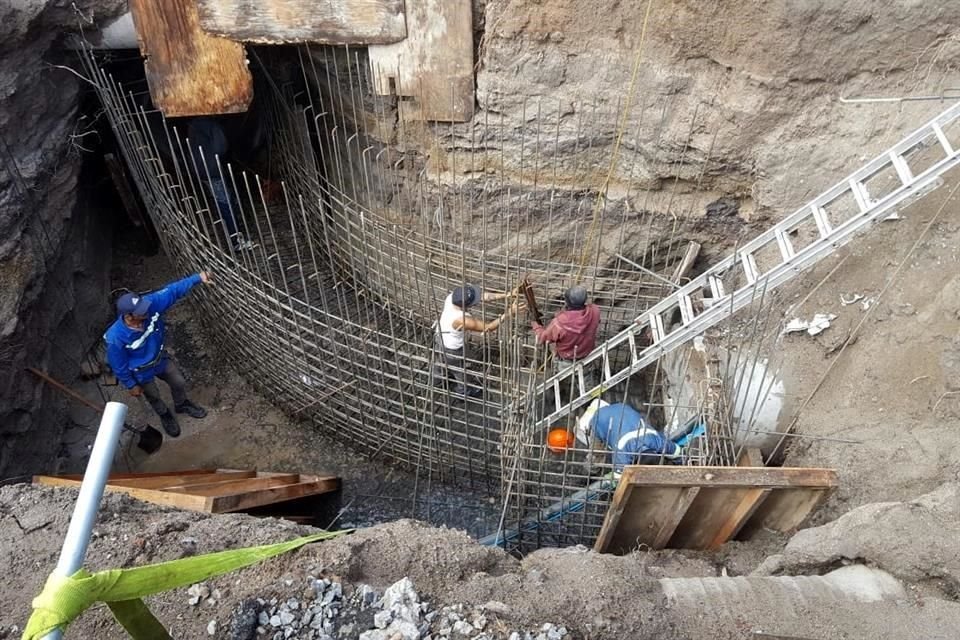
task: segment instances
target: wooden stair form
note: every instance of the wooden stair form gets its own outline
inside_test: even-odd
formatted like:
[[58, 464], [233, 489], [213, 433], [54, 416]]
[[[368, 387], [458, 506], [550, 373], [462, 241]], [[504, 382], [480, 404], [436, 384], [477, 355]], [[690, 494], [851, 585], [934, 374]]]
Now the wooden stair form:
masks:
[[[227, 469], [202, 469], [161, 473], [133, 474], [112, 474], [108, 479], [105, 490], [124, 493], [138, 499], [155, 504], [208, 513], [240, 512], [255, 508], [337, 491], [341, 485], [340, 477], [290, 473], [277, 473]], [[83, 477], [79, 475], [34, 476], [33, 483], [49, 486], [79, 487]]]
[[761, 528], [784, 532], [796, 529], [836, 486], [837, 474], [834, 470], [813, 468], [738, 467], [679, 467], [638, 465], [626, 467], [616, 490], [594, 548], [598, 552], [626, 553], [639, 548], [661, 549], [666, 548], [715, 549], [739, 535], [745, 537]]

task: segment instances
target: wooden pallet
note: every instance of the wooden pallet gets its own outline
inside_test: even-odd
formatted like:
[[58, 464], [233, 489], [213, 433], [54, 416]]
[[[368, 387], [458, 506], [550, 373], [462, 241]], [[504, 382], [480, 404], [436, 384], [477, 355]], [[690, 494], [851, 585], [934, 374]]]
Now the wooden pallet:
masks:
[[828, 469], [805, 468], [729, 467], [676, 467], [639, 465], [626, 467], [615, 493], [594, 549], [599, 552], [626, 553], [641, 547], [656, 549], [666, 548], [715, 549], [739, 534], [744, 538], [763, 528], [784, 532], [797, 528], [836, 485], [836, 472]]
[[[335, 492], [340, 488], [340, 478], [293, 473], [271, 473], [252, 470], [204, 469], [147, 474], [113, 474], [108, 478], [106, 490], [124, 493], [146, 502], [188, 510], [215, 513], [247, 511], [259, 507]], [[80, 475], [34, 476], [33, 483], [42, 485], [79, 487], [82, 479]]]

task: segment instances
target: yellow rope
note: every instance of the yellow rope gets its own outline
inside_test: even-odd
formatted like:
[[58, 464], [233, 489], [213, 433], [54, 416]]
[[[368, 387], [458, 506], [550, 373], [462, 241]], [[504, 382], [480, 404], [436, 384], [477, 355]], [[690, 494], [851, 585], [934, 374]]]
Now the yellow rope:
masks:
[[609, 167], [605, 178], [599, 189], [593, 210], [592, 221], [585, 240], [581, 261], [577, 273], [576, 280], [580, 279], [584, 268], [590, 257], [591, 248], [593, 243], [603, 206], [602, 204], [612, 179], [623, 137], [626, 128], [628, 115], [633, 103], [636, 90], [636, 82], [639, 72], [645, 38], [653, 0], [648, 0], [642, 24], [640, 36], [628, 91], [628, 97], [620, 116], [614, 147], [611, 153]]

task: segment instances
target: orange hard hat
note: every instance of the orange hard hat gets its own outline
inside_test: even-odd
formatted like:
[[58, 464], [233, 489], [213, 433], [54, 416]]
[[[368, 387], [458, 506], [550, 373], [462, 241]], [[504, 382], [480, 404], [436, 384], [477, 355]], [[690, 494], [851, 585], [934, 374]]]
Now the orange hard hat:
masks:
[[573, 446], [575, 442], [574, 436], [567, 429], [559, 428], [549, 431], [547, 439], [547, 445], [550, 450], [555, 453], [562, 453], [567, 449]]

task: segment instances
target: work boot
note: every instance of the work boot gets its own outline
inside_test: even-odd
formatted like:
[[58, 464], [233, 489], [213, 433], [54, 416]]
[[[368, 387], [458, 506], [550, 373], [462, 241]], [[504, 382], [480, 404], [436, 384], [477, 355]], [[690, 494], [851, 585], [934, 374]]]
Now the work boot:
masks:
[[177, 437], [180, 435], [181, 431], [180, 427], [176, 418], [171, 412], [167, 411], [165, 414], [160, 416], [162, 427], [165, 432], [171, 437]]
[[189, 400], [185, 400], [182, 404], [176, 406], [175, 409], [176, 413], [186, 413], [191, 417], [197, 419], [204, 418], [207, 414], [206, 410], [196, 405]]

